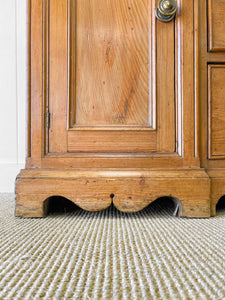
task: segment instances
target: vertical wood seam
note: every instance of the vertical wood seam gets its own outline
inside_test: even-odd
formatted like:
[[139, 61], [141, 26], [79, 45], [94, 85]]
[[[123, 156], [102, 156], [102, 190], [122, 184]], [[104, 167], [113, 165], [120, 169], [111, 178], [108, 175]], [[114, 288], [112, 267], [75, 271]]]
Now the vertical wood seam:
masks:
[[194, 95], [195, 101], [195, 119], [194, 117], [195, 123], [195, 135], [194, 139], [195, 145], [194, 144], [195, 150], [194, 149], [195, 157], [199, 157], [199, 132], [200, 134], [199, 127], [199, 32], [198, 28], [199, 24], [198, 16], [199, 14], [198, 5], [198, 1], [194, 1], [194, 9], [193, 7], [194, 15], [193, 22], [194, 22], [193, 26], [194, 30], [194, 63], [193, 61], [194, 69], [194, 89], [195, 97]]
[[42, 133], [44, 145], [43, 146], [43, 151], [42, 155], [44, 155], [48, 153], [48, 134], [49, 130], [46, 125], [47, 125], [47, 114], [49, 111], [49, 9], [50, 1], [48, 0], [43, 0], [43, 76], [42, 80], [44, 81], [42, 82], [43, 88], [42, 86], [43, 94], [43, 103], [42, 112], [43, 118]]

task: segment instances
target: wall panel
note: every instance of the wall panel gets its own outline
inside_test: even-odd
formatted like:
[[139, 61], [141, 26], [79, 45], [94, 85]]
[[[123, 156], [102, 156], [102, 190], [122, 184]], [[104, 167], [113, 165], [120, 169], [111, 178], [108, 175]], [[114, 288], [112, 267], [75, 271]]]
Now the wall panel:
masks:
[[26, 0], [17, 1], [15, 0], [9, 0], [5, 1], [1, 1], [0, 20], [0, 44], [1, 42], [0, 51], [0, 82], [1, 96], [0, 103], [1, 105], [0, 114], [0, 192], [13, 192], [15, 178], [20, 169], [24, 167], [25, 157], [25, 113], [26, 91]]

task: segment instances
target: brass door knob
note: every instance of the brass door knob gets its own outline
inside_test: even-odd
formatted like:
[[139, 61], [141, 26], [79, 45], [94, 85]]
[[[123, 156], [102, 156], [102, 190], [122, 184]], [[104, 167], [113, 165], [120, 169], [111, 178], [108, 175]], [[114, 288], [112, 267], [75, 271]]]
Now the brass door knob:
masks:
[[160, 0], [158, 7], [156, 10], [156, 16], [158, 20], [163, 22], [167, 22], [171, 21], [175, 17], [177, 9], [177, 4], [175, 0]]

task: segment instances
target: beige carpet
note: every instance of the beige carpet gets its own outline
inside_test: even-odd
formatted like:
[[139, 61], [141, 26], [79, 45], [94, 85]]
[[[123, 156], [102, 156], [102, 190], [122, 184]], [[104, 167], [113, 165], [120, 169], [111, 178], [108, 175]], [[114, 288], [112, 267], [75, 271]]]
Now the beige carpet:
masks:
[[217, 217], [209, 219], [188, 219], [171, 217], [173, 207], [169, 205], [163, 209], [161, 203], [154, 203], [141, 212], [134, 214], [127, 214], [121, 213], [112, 207], [105, 211], [97, 213], [89, 213], [78, 209], [73, 212], [62, 214], [52, 214], [44, 219], [20, 219], [14, 217], [14, 196], [10, 194], [1, 194], [0, 199], [0, 299], [130, 299], [225, 299], [225, 211], [221, 211]]

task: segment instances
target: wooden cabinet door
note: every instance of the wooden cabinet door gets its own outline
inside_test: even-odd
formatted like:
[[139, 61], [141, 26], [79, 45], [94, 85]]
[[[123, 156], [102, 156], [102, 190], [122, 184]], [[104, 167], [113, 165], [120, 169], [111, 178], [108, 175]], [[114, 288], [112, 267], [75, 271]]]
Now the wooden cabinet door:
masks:
[[174, 21], [167, 23], [156, 22], [155, 15], [155, 1], [151, 0], [81, 0], [53, 0], [45, 3], [46, 27], [46, 52], [48, 64], [47, 70], [48, 84], [48, 98], [46, 103], [49, 109], [50, 115], [48, 146], [48, 153], [143, 153], [152, 155], [158, 153], [176, 153], [176, 127], [175, 68], [175, 28]]

